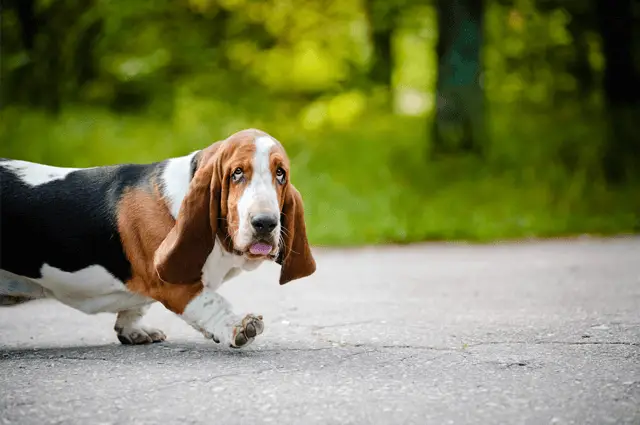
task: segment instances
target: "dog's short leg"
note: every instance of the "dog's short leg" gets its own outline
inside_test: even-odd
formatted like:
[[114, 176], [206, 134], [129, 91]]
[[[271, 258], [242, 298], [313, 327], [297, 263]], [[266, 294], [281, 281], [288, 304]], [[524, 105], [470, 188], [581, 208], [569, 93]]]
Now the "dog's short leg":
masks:
[[149, 308], [148, 306], [141, 307], [122, 311], [118, 313], [114, 329], [120, 342], [127, 345], [134, 344], [144, 344], [164, 341], [166, 338], [165, 334], [160, 330], [148, 327], [142, 325], [142, 318]]
[[193, 327], [203, 333], [206, 337], [234, 348], [246, 347], [253, 342], [256, 336], [262, 334], [264, 327], [262, 316], [248, 314], [243, 317], [235, 314], [231, 305], [224, 297], [209, 289], [205, 289], [188, 303], [181, 316]]

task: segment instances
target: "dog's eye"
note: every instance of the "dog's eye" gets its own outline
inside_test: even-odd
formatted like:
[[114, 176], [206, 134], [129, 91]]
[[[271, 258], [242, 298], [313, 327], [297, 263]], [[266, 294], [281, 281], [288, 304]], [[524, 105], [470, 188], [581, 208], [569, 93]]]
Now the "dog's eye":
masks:
[[239, 181], [243, 176], [243, 170], [239, 167], [235, 169], [232, 175], [232, 179], [235, 181]]
[[283, 184], [285, 180], [286, 173], [285, 172], [282, 168], [278, 167], [276, 171], [276, 178], [279, 183]]

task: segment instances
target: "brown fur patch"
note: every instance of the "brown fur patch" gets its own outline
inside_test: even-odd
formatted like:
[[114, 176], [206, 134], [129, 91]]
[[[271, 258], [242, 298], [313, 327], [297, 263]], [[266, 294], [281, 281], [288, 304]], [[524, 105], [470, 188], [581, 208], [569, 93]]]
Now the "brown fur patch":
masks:
[[[232, 137], [228, 140], [220, 159], [220, 163], [222, 178], [225, 184], [222, 186], [221, 207], [221, 220], [226, 227], [224, 233], [224, 237], [228, 243], [226, 249], [233, 249], [233, 244], [232, 237], [228, 236], [237, 234], [239, 228], [238, 203], [244, 191], [251, 180], [253, 173], [252, 161], [255, 153], [256, 148], [254, 142], [255, 135], [248, 133]], [[238, 168], [243, 169], [243, 180], [238, 182], [231, 181], [231, 177], [233, 173]]]
[[[283, 147], [278, 143], [273, 147], [270, 153], [270, 167], [273, 179], [273, 183], [277, 194], [280, 210], [282, 211], [284, 204], [286, 192], [291, 179], [290, 161]], [[278, 183], [276, 175], [277, 168], [282, 168], [286, 175], [285, 184], [283, 185]]]
[[[291, 182], [291, 169], [289, 159], [282, 145], [277, 141], [270, 153], [270, 165], [281, 211], [282, 237], [281, 251], [276, 262], [282, 266], [279, 283], [282, 285], [294, 280], [306, 277], [314, 273], [316, 269], [316, 263], [310, 249], [306, 232], [306, 226], [304, 218], [304, 207], [302, 198], [299, 192]], [[276, 168], [282, 168], [286, 174], [285, 184], [279, 184], [276, 179]]]
[[283, 243], [282, 251], [277, 261], [282, 267], [279, 282], [281, 286], [294, 280], [306, 277], [314, 273], [316, 269], [316, 262], [311, 252], [306, 233], [306, 225], [304, 219], [304, 210], [302, 198], [297, 189], [291, 183], [287, 183], [282, 211]]
[[123, 195], [119, 204], [118, 215], [118, 226], [125, 253], [131, 263], [132, 271], [132, 278], [127, 283], [128, 288], [132, 291], [159, 301], [170, 310], [181, 315], [187, 304], [200, 293], [203, 287], [202, 283], [198, 282], [188, 285], [175, 285], [162, 282], [155, 271], [153, 260], [156, 251], [169, 232], [175, 226], [173, 218], [157, 193], [153, 194], [139, 189], [131, 189]]

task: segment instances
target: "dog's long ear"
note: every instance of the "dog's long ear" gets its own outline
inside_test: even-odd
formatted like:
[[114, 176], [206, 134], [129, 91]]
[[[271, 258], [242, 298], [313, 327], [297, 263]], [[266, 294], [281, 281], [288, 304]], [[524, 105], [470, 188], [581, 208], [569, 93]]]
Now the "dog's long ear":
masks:
[[311, 252], [308, 242], [304, 217], [304, 210], [302, 198], [297, 189], [289, 182], [285, 195], [281, 217], [282, 221], [283, 243], [280, 248], [280, 252], [276, 262], [282, 266], [279, 283], [282, 285], [294, 280], [306, 277], [314, 273], [316, 269], [316, 264]]
[[154, 268], [160, 279], [165, 282], [179, 284], [188, 284], [200, 281], [202, 269], [214, 246], [218, 223], [221, 190], [220, 161], [215, 153], [216, 149], [211, 150], [215, 152], [207, 152], [201, 159], [203, 165], [199, 167], [190, 183], [188, 191], [182, 202], [175, 224], [156, 251], [154, 258]]

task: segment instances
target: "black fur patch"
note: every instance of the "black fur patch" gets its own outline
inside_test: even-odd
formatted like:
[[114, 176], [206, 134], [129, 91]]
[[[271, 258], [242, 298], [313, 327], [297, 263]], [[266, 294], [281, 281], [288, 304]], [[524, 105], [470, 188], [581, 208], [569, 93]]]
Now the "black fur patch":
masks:
[[74, 272], [92, 265], [100, 265], [121, 281], [126, 282], [131, 276], [131, 266], [125, 255], [117, 226], [117, 205], [125, 189], [132, 187], [151, 190], [152, 177], [160, 175], [165, 163], [116, 165], [73, 171], [64, 178], [33, 187], [25, 183], [0, 160], [0, 268], [22, 276], [37, 278], [41, 277], [40, 271], [44, 263], [67, 272]]

